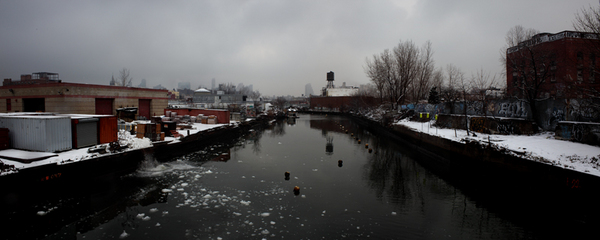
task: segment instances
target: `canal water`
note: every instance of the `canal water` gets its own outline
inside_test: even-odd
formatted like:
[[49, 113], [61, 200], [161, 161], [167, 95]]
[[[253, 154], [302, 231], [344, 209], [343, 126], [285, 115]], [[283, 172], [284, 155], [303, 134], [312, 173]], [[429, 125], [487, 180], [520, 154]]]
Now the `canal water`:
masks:
[[226, 143], [217, 142], [204, 149], [164, 163], [157, 163], [150, 154], [137, 172], [88, 185], [78, 185], [60, 196], [50, 195], [24, 203], [8, 212], [3, 236], [13, 239], [258, 239], [530, 239], [558, 236], [583, 236], [594, 231], [587, 222], [573, 221], [557, 215], [540, 200], [524, 200], [522, 206], [516, 201], [503, 201], [523, 197], [518, 195], [499, 199], [456, 186], [421, 166], [424, 157], [414, 153], [408, 146], [366, 130], [344, 117], [320, 115], [300, 115], [300, 118], [277, 122], [267, 129], [257, 129], [242, 138]]

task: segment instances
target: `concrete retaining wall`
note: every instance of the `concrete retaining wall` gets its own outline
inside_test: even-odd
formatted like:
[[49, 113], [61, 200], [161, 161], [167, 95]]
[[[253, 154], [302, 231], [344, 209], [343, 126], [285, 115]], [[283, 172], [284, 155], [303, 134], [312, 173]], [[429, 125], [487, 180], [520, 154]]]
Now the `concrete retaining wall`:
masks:
[[592, 123], [570, 122], [559, 122], [556, 128], [555, 132], [555, 136], [562, 139], [594, 145], [600, 146], [600, 123]]

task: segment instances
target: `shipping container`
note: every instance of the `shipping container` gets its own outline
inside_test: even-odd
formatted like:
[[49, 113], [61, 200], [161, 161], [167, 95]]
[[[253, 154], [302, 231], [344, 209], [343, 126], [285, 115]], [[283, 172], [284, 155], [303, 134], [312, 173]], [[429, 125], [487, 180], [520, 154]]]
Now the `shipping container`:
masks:
[[0, 128], [8, 128], [9, 132], [10, 144], [12, 148], [35, 151], [50, 152], [58, 152], [72, 149], [71, 119], [67, 116], [57, 116], [46, 114], [35, 115], [31, 114], [15, 115], [4, 114], [0, 116]]
[[97, 135], [96, 144], [102, 144], [114, 142], [118, 140], [118, 133], [119, 129], [127, 130], [128, 131], [132, 131], [131, 124], [129, 130], [126, 125], [121, 128], [118, 123], [117, 117], [113, 115], [107, 115], [85, 114], [61, 114], [59, 115], [68, 116], [72, 118], [72, 119], [93, 118], [97, 119], [97, 127], [95, 137]]
[[99, 119], [98, 124], [98, 144], [102, 144], [114, 142], [118, 141], [118, 124], [117, 117], [115, 116], [109, 115], [106, 115], [102, 116], [95, 116]]

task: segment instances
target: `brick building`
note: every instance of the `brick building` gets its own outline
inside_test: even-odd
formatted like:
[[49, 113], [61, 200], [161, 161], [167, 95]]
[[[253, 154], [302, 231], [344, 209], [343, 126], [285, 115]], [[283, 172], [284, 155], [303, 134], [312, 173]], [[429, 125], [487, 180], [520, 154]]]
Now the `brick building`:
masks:
[[0, 112], [49, 112], [73, 114], [97, 114], [116, 115], [116, 110], [120, 108], [133, 107], [138, 108], [137, 116], [143, 116], [147, 118], [156, 115], [162, 115], [168, 104], [168, 91], [164, 90], [128, 87], [72, 83], [67, 83], [60, 81], [57, 73], [35, 73], [31, 75], [21, 75], [21, 80], [4, 79], [3, 85], [0, 89]]
[[594, 34], [580, 32], [564, 31], [555, 34], [545, 33], [538, 34], [526, 41], [522, 42], [517, 46], [507, 49], [506, 55], [507, 93], [512, 96], [522, 96], [527, 93], [521, 89], [528, 81], [530, 86], [539, 84], [536, 98], [588, 98], [591, 90], [600, 91], [600, 53], [596, 52], [591, 45], [600, 43]]

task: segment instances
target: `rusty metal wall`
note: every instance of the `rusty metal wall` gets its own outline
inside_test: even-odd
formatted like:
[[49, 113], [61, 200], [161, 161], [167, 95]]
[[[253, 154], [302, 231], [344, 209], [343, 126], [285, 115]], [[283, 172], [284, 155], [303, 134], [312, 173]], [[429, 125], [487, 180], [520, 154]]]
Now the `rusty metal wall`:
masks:
[[9, 135], [12, 148], [35, 151], [50, 152], [55, 152], [64, 151], [72, 149], [72, 144], [71, 121], [70, 117], [66, 116], [37, 115], [19, 116], [5, 116], [0, 116], [0, 127], [9, 129]]

